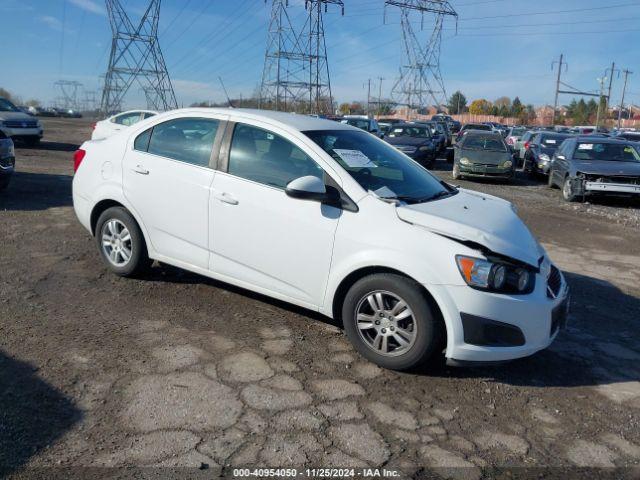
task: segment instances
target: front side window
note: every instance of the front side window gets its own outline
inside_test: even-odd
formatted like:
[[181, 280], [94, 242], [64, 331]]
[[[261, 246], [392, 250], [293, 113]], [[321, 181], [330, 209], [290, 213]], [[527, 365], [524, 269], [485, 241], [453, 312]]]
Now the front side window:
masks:
[[420, 203], [454, 194], [458, 191], [447, 186], [425, 169], [390, 145], [364, 132], [348, 130], [321, 130], [303, 132], [324, 150], [354, 178], [364, 190], [373, 192], [383, 198], [400, 200], [409, 203]]
[[291, 142], [278, 135], [263, 129], [244, 124], [237, 124], [235, 127], [229, 156], [228, 173], [248, 180], [283, 189], [293, 180], [305, 176], [315, 176], [323, 180], [324, 173], [317, 163]]
[[609, 143], [587, 142], [580, 142], [577, 145], [573, 158], [577, 160], [608, 161], [633, 162], [636, 163], [640, 162], [640, 155], [634, 146], [629, 144]]
[[[180, 118], [161, 123], [153, 127], [147, 149], [148, 153], [154, 154], [198, 166], [209, 166], [211, 153], [219, 124], [219, 120], [198, 118]], [[136, 139], [133, 147], [137, 149], [136, 143], [143, 147], [145, 132]]]
[[136, 123], [141, 120], [140, 112], [133, 112], [131, 113], [127, 113], [116, 116], [113, 120], [113, 123], [119, 124], [125, 126], [130, 126]]

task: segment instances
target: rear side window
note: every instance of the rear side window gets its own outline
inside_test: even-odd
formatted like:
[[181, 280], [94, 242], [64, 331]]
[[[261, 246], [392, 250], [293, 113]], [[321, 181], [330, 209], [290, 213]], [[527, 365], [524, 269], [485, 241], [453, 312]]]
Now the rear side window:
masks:
[[148, 150], [149, 142], [151, 136], [152, 128], [148, 129], [137, 137], [134, 142], [134, 149], [140, 151], [146, 152]]
[[154, 116], [157, 114], [150, 112], [146, 112], [144, 113], [143, 114], [143, 119], [146, 119]]
[[228, 173], [249, 180], [278, 188], [284, 189], [289, 182], [297, 178], [311, 175], [323, 179], [323, 170], [310, 157], [292, 143], [277, 134], [255, 127], [243, 124], [237, 124], [234, 130], [228, 165]]
[[123, 114], [116, 116], [113, 120], [114, 123], [126, 126], [130, 126], [136, 123], [141, 120], [140, 112], [129, 113]]
[[[149, 153], [199, 166], [209, 166], [210, 158], [214, 142], [219, 125], [219, 120], [196, 118], [181, 118], [161, 123], [153, 127], [147, 149]], [[143, 136], [148, 132], [144, 132], [136, 140], [133, 147], [139, 140], [142, 147], [144, 140]]]

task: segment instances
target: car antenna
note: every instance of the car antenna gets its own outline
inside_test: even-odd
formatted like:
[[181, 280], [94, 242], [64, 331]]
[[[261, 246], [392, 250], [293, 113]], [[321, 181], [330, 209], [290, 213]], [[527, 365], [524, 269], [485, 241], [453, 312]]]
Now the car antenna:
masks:
[[225, 86], [221, 77], [220, 76], [218, 77], [221, 84], [223, 90], [227, 99], [229, 107], [231, 108], [235, 108], [230, 99], [226, 90]]

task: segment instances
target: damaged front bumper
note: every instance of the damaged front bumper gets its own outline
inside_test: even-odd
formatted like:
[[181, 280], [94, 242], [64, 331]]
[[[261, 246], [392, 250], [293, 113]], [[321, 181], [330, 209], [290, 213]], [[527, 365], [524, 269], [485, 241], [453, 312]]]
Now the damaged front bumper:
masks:
[[584, 182], [584, 192], [612, 193], [635, 194], [640, 194], [640, 185], [626, 184], [609, 183], [599, 182], [593, 182], [588, 181]]

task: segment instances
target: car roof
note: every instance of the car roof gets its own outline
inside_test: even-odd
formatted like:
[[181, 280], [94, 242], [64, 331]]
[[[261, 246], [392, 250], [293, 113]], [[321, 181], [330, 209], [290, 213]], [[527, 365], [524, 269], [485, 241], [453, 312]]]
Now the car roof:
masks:
[[195, 108], [193, 109], [184, 109], [185, 112], [205, 112], [223, 114], [234, 116], [244, 116], [242, 117], [258, 120], [268, 120], [299, 131], [320, 130], [352, 130], [361, 131], [355, 127], [342, 123], [331, 120], [312, 117], [307, 115], [268, 110], [237, 108]]
[[626, 139], [618, 139], [610, 137], [598, 136], [575, 136], [577, 142], [593, 142], [611, 144], [618, 144], [627, 145], [633, 142]]

